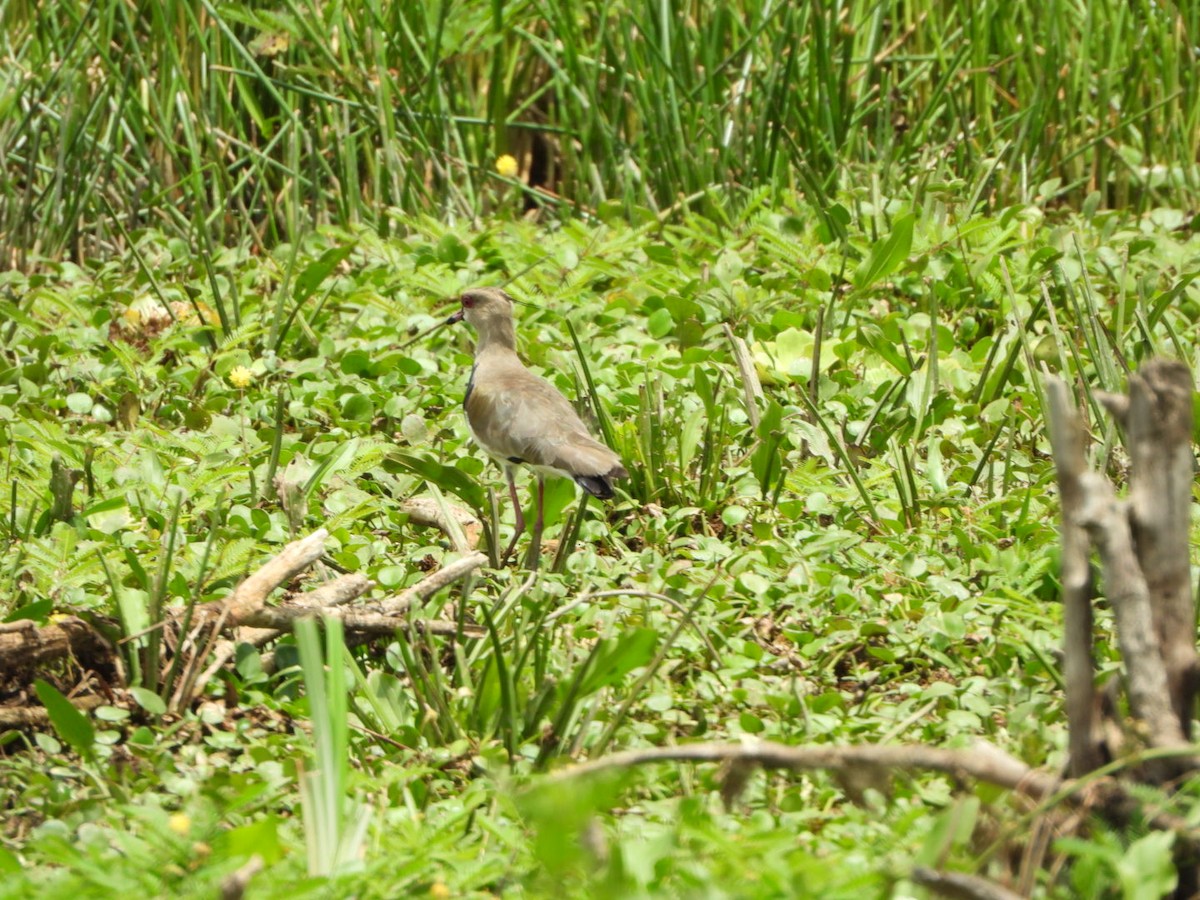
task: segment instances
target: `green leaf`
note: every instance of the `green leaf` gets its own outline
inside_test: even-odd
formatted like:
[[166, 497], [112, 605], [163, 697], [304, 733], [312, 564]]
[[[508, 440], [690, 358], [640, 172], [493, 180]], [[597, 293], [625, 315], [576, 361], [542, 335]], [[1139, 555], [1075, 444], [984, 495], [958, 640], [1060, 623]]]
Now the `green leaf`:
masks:
[[90, 527], [106, 535], [112, 535], [129, 525], [133, 519], [123, 496], [119, 496], [97, 503], [83, 511], [83, 515]]
[[712, 271], [713, 276], [721, 283], [727, 286], [740, 277], [744, 269], [745, 265], [739, 254], [735, 250], [727, 249], [722, 252], [713, 266]]
[[247, 858], [256, 854], [262, 857], [265, 864], [270, 865], [282, 858], [283, 852], [278, 838], [279, 816], [268, 815], [252, 823], [228, 831], [218, 835], [213, 842], [214, 849], [221, 852], [220, 858]]
[[1176, 835], [1169, 831], [1154, 831], [1133, 842], [1117, 864], [1117, 868], [1125, 900], [1157, 900], [1172, 893], [1177, 886], [1177, 875], [1172, 850]]
[[345, 419], [352, 421], [370, 421], [374, 415], [374, 406], [369, 396], [358, 393], [354, 393], [347, 396], [342, 405], [342, 414]]
[[765, 727], [761, 719], [752, 713], [745, 711], [739, 714], [739, 723], [742, 730], [750, 734], [758, 734], [764, 731]]
[[397, 587], [402, 584], [408, 573], [408, 569], [405, 566], [383, 566], [375, 573], [375, 579], [380, 586], [385, 588], [392, 589]]
[[34, 681], [34, 688], [56, 731], [66, 742], [82, 756], [90, 757], [95, 741], [94, 729], [88, 718], [71, 704], [58, 690], [44, 680], [38, 679]]
[[78, 414], [89, 414], [93, 406], [92, 398], [87, 393], [70, 393], [66, 399], [66, 403], [69, 410]]
[[166, 711], [166, 706], [162, 698], [157, 694], [147, 689], [138, 687], [130, 687], [129, 692], [140, 706], [148, 712], [154, 715], [163, 715]]
[[447, 234], [440, 239], [437, 245], [436, 254], [439, 261], [449, 265], [466, 262], [469, 257], [469, 252], [467, 248], [458, 238], [451, 234]]
[[674, 325], [674, 321], [669, 311], [663, 307], [653, 312], [647, 321], [647, 330], [654, 339], [660, 339], [670, 333]]
[[783, 411], [780, 405], [773, 399], [768, 402], [766, 410], [758, 426], [759, 443], [751, 459], [751, 469], [759, 483], [761, 493], [764, 499], [769, 495], [782, 473], [782, 461], [783, 438], [782, 423]]
[[0, 847], [0, 874], [10, 875], [15, 874], [21, 871], [22, 867], [17, 856], [6, 848]]
[[677, 264], [677, 255], [675, 249], [667, 245], [659, 244], [650, 244], [643, 248], [647, 258], [653, 262], [663, 265], [668, 265], [673, 266]]
[[748, 518], [749, 512], [745, 507], [734, 504], [724, 508], [721, 513], [721, 519], [723, 523], [729, 527], [736, 527], [741, 524]]
[[631, 670], [648, 664], [653, 657], [660, 636], [655, 629], [638, 628], [627, 630], [617, 637], [606, 639], [580, 691], [581, 696], [586, 696], [602, 688], [618, 684]]
[[891, 340], [889, 340], [880, 327], [873, 323], [866, 323], [859, 328], [858, 333], [859, 342], [878, 354], [904, 376], [912, 374], [912, 368], [904, 355]]
[[342, 357], [340, 365], [341, 371], [346, 374], [357, 375], [367, 371], [371, 363], [371, 357], [366, 351], [359, 349], [355, 349], [348, 352]]
[[13, 610], [2, 620], [7, 623], [24, 620], [42, 621], [53, 611], [53, 600], [47, 598], [23, 605]]
[[332, 248], [324, 253], [315, 261], [308, 265], [296, 280], [294, 294], [296, 301], [301, 302], [311, 296], [321, 284], [346, 257], [355, 249], [353, 243], [340, 247]]
[[486, 494], [479, 482], [457, 468], [445, 465], [429, 458], [397, 452], [388, 453], [388, 459], [395, 461], [411, 472], [454, 494], [470, 505], [475, 512], [481, 516], [486, 500]]
[[854, 277], [854, 286], [861, 290], [869, 287], [892, 274], [907, 257], [911, 249], [915, 219], [914, 215], [910, 213], [896, 219], [891, 233], [873, 245], [868, 256], [858, 268]]

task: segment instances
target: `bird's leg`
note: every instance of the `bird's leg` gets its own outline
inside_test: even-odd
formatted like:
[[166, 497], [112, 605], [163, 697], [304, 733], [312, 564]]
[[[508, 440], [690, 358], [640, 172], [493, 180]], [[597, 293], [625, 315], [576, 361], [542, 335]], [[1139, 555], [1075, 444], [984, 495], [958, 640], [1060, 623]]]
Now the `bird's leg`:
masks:
[[531, 570], [536, 570], [540, 562], [540, 549], [542, 533], [544, 525], [544, 489], [545, 481], [543, 476], [539, 475], [537, 482], [537, 508], [536, 517], [532, 533], [531, 543], [526, 560], [526, 567]]
[[518, 539], [524, 531], [525, 525], [522, 507], [518, 498], [512, 466], [505, 468], [509, 489], [510, 499], [514, 508], [515, 518], [514, 532], [510, 541], [502, 556], [500, 563], [501, 567], [505, 566], [510, 555], [515, 547]]

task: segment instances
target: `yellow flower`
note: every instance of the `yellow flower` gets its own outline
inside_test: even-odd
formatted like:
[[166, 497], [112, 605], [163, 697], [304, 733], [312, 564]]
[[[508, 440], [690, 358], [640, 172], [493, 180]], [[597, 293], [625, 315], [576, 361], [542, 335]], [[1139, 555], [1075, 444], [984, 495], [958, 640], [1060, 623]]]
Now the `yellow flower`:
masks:
[[228, 379], [231, 385], [239, 389], [243, 389], [249, 386], [253, 380], [253, 374], [246, 366], [236, 366], [228, 375]]
[[429, 890], [429, 895], [436, 900], [447, 900], [452, 896], [452, 892], [444, 882], [439, 880], [432, 883]]
[[185, 835], [190, 831], [191, 823], [190, 817], [184, 813], [174, 813], [169, 817], [168, 824], [169, 829], [176, 834], [181, 835]]
[[513, 178], [517, 176], [519, 169], [517, 160], [512, 156], [508, 154], [504, 154], [497, 158], [495, 165], [497, 173], [506, 178]]

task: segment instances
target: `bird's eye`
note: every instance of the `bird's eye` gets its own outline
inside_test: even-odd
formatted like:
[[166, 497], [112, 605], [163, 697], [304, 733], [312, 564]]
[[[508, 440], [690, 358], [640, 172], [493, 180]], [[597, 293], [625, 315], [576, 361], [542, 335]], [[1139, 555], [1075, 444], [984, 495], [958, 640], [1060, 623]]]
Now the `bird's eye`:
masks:
[[461, 301], [463, 307], [469, 309], [474, 307], [475, 303], [474, 298], [464, 296]]

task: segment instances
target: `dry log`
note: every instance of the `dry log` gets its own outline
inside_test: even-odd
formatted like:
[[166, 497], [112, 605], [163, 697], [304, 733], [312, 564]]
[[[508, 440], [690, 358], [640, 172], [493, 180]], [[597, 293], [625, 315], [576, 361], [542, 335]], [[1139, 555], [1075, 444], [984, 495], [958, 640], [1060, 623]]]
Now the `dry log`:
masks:
[[52, 660], [73, 656], [88, 668], [115, 668], [115, 650], [103, 637], [84, 620], [71, 616], [65, 616], [48, 625], [39, 628], [31, 620], [0, 624], [0, 674], [7, 675], [12, 672], [35, 668]]
[[[0, 730], [50, 727], [51, 723], [49, 715], [43, 707], [36, 706], [32, 707], [0, 707]], [[81, 711], [86, 712], [104, 704], [105, 700], [97, 695], [90, 695], [73, 699], [72, 704]]]

